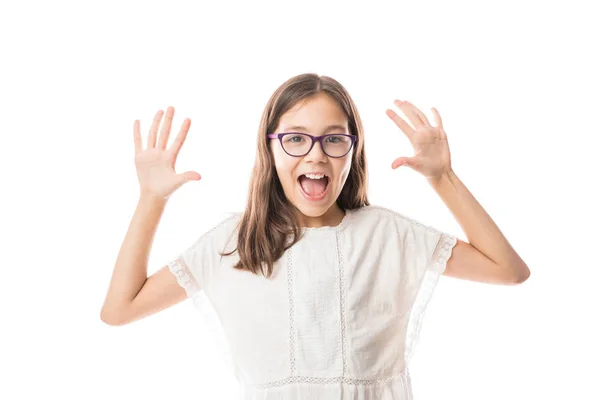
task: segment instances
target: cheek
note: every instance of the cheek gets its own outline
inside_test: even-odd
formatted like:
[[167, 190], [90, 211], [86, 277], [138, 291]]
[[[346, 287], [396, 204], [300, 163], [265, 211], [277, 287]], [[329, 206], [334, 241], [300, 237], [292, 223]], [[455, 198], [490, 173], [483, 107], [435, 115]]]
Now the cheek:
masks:
[[275, 166], [276, 172], [283, 186], [287, 186], [295, 184], [294, 177], [293, 173], [297, 163], [297, 161], [279, 151], [278, 149], [274, 149], [273, 154], [273, 158]]
[[341, 161], [339, 165], [336, 165], [337, 169], [337, 174], [339, 178], [339, 182], [342, 183], [346, 180], [350, 172], [351, 164], [351, 158], [348, 158], [342, 162]]

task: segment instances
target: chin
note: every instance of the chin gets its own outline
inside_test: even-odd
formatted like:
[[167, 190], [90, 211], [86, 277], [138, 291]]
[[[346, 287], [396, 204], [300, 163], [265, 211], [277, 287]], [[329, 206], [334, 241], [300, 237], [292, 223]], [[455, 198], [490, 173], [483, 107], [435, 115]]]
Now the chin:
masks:
[[323, 216], [330, 209], [332, 205], [313, 206], [309, 206], [302, 204], [295, 204], [295, 207], [305, 216], [310, 217], [314, 217], [314, 218]]
[[332, 198], [328, 195], [321, 201], [315, 201], [315, 202], [305, 199], [301, 194], [297, 194], [293, 197], [294, 201], [293, 205], [298, 210], [304, 215], [308, 217], [321, 217], [325, 215], [331, 208], [335, 206], [336, 202], [335, 200], [329, 200]]

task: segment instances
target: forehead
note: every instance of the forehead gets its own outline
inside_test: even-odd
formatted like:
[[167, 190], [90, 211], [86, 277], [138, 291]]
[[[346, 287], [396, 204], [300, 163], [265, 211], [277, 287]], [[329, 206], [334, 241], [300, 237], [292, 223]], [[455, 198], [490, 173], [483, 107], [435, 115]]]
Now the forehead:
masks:
[[316, 133], [326, 130], [332, 130], [336, 128], [341, 131], [347, 130], [348, 124], [347, 118], [340, 106], [328, 95], [321, 93], [308, 99], [301, 101], [281, 116], [279, 123], [279, 131], [310, 131]]

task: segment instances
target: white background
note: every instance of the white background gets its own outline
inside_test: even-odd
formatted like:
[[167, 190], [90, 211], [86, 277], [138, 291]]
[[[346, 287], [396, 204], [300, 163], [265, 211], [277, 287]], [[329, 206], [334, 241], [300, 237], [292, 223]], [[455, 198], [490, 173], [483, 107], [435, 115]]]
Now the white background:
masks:
[[2, 239], [0, 393], [2, 399], [94, 399], [229, 398], [231, 382], [221, 380], [225, 373], [214, 347], [205, 342], [201, 318], [190, 300], [130, 325], [114, 328], [102, 323], [99, 316], [116, 258], [139, 196], [133, 157], [133, 120], [140, 119], [144, 142], [155, 111], [175, 106], [174, 132], [178, 132], [184, 117], [193, 121], [177, 163], [177, 172], [193, 170], [202, 174], [202, 181], [188, 183], [172, 195], [157, 232], [150, 258], [150, 274], [181, 253], [226, 212], [243, 210], [255, 151], [256, 134], [262, 110], [272, 92], [288, 78], [309, 71], [340, 80], [354, 98], [364, 122], [371, 203], [388, 207], [468, 241], [457, 222], [423, 177], [409, 168], [390, 169], [394, 158], [413, 154], [409, 141], [385, 114], [395, 98], [412, 101], [433, 120], [430, 106], [440, 110], [449, 141], [454, 171], [488, 212], [532, 271], [529, 281], [517, 287], [497, 286], [442, 277], [427, 311], [411, 370], [415, 399], [600, 399], [598, 386], [599, 224], [599, 27], [594, 1], [455, 1], [323, 2], [201, 2], [195, 1], [3, 2], [0, 8], [2, 165], [1, 226]]

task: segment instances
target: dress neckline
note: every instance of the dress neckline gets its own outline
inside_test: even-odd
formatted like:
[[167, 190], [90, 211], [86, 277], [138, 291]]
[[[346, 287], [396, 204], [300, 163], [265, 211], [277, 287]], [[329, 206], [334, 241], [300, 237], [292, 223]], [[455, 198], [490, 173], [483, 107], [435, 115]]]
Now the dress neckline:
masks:
[[313, 232], [334, 231], [338, 231], [342, 229], [345, 225], [347, 225], [349, 217], [353, 210], [351, 210], [347, 209], [342, 219], [338, 225], [334, 226], [312, 227], [301, 227], [302, 232]]

